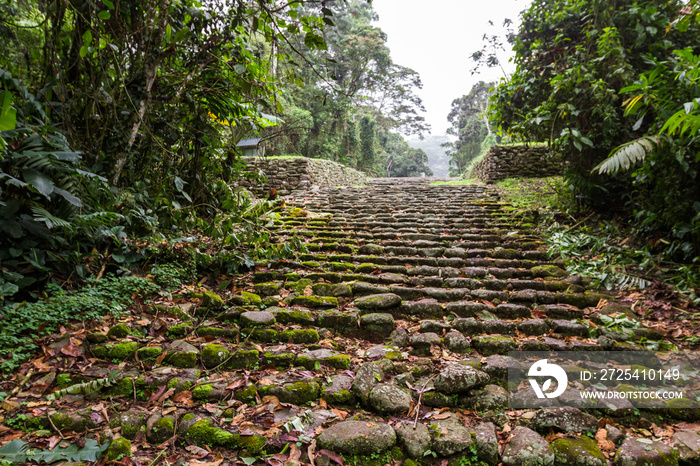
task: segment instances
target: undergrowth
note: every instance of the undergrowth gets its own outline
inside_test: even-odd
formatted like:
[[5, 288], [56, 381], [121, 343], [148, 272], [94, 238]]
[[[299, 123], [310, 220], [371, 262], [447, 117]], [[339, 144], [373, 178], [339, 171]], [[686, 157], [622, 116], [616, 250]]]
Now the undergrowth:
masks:
[[653, 238], [644, 238], [630, 223], [624, 223], [615, 218], [605, 218], [598, 214], [578, 211], [576, 202], [569, 188], [560, 176], [540, 179], [510, 179], [497, 182], [495, 186], [510, 204], [509, 211], [520, 218], [523, 223], [536, 226], [547, 240], [551, 256], [565, 259], [569, 273], [593, 278], [597, 286], [609, 289], [644, 289], [656, 281], [666, 284], [694, 304], [700, 304], [700, 264], [697, 259], [692, 263], [678, 264], [671, 259], [675, 245], [669, 242]]

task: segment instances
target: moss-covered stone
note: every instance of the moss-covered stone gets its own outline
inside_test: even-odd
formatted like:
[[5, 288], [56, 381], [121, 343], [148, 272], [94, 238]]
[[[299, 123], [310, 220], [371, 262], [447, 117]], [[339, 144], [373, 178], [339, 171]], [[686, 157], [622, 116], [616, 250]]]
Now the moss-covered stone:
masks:
[[139, 360], [143, 361], [147, 361], [154, 360], [163, 352], [163, 348], [159, 346], [148, 346], [150, 347], [145, 347], [138, 349], [137, 353]]
[[258, 388], [258, 392], [261, 396], [272, 395], [276, 396], [281, 402], [302, 405], [318, 399], [320, 394], [320, 385], [314, 381], [301, 381], [294, 383], [290, 383], [282, 385], [270, 385]]
[[559, 267], [555, 265], [541, 265], [530, 268], [531, 273], [536, 277], [547, 278], [562, 278], [567, 276], [566, 271]]
[[247, 301], [248, 304], [254, 305], [258, 305], [262, 304], [262, 300], [260, 296], [254, 293], [243, 291], [239, 294]]
[[122, 436], [128, 439], [134, 439], [138, 433], [143, 427], [145, 424], [145, 413], [134, 411], [127, 411], [122, 413], [121, 413], [117, 419], [117, 425], [121, 427], [121, 431], [120, 432]]
[[201, 359], [204, 366], [208, 369], [215, 368], [222, 365], [229, 359], [230, 351], [222, 345], [214, 343], [211, 343], [204, 346], [201, 353]]
[[159, 444], [169, 440], [175, 434], [175, 423], [173, 418], [165, 416], [158, 419], [154, 422], [149, 422], [149, 429], [147, 429], [147, 436], [150, 442]]
[[209, 310], [221, 310], [224, 306], [224, 302], [222, 298], [217, 294], [209, 290], [204, 290], [195, 296], [201, 299], [203, 307]]
[[242, 334], [251, 341], [263, 343], [271, 343], [279, 341], [279, 334], [277, 330], [268, 328], [250, 328], [248, 329], [243, 329]]
[[301, 344], [310, 344], [317, 343], [320, 339], [318, 332], [314, 329], [289, 329], [280, 333], [280, 342], [287, 342], [291, 341], [292, 343]]
[[231, 369], [250, 369], [256, 367], [259, 363], [259, 359], [260, 353], [256, 350], [240, 350], [235, 352], [229, 361], [228, 366]]
[[278, 282], [267, 282], [263, 283], [259, 283], [254, 285], [254, 289], [256, 294], [260, 296], [265, 297], [273, 296], [278, 294], [282, 286], [282, 284]]
[[174, 325], [167, 330], [167, 335], [172, 338], [181, 338], [187, 335], [193, 331], [193, 326], [188, 323], [182, 323]]
[[277, 322], [284, 324], [295, 323], [293, 324], [311, 325], [315, 325], [316, 317], [312, 312], [304, 310], [295, 309], [279, 309], [274, 312]]
[[362, 263], [356, 267], [354, 271], [359, 274], [370, 274], [376, 269], [380, 267], [379, 265], [371, 263]]
[[700, 403], [687, 398], [679, 398], [677, 399], [673, 399], [666, 402], [666, 407], [670, 412], [671, 416], [677, 419], [692, 422], [700, 420]]
[[554, 453], [555, 457], [555, 464], [565, 466], [607, 466], [607, 460], [594, 440], [586, 436], [574, 438], [563, 438], [553, 441], [550, 446]]
[[204, 326], [206, 327], [201, 327], [196, 330], [196, 333], [198, 337], [210, 336], [218, 338], [224, 338], [235, 339], [238, 335], [238, 329], [234, 328], [226, 328], [212, 327]]
[[61, 411], [55, 413], [50, 416], [52, 424], [58, 429], [67, 431], [78, 432], [85, 430], [88, 426], [88, 421], [87, 417], [83, 416], [76, 412], [69, 412]]
[[298, 305], [306, 307], [315, 308], [331, 308], [338, 307], [338, 299], [334, 297], [324, 296], [298, 296], [292, 301], [294, 305]]
[[105, 453], [106, 458], [110, 461], [117, 461], [124, 457], [131, 457], [131, 442], [127, 439], [122, 437], [113, 440], [108, 448]]
[[214, 386], [211, 384], [207, 384], [203, 385], [200, 385], [194, 388], [192, 392], [192, 398], [196, 400], [202, 401], [208, 399], [210, 393], [214, 390]]
[[119, 338], [125, 338], [130, 334], [130, 330], [128, 326], [124, 323], [120, 323], [110, 328], [107, 334], [108, 337]]
[[125, 360], [131, 357], [135, 352], [138, 347], [138, 343], [130, 341], [125, 341], [127, 342], [122, 342], [115, 345], [110, 348], [108, 354], [108, 358], [116, 360]]
[[190, 440], [196, 444], [200, 445], [219, 446], [231, 448], [235, 447], [237, 443], [233, 434], [225, 430], [211, 425], [211, 421], [205, 419], [198, 421], [188, 428], [185, 434], [185, 438]]
[[267, 441], [266, 438], [258, 435], [245, 435], [235, 434], [234, 441], [237, 447], [248, 452], [253, 455], [257, 455], [264, 447]]
[[274, 353], [270, 351], [264, 353], [263, 358], [263, 364], [271, 364], [278, 368], [285, 368], [289, 367], [293, 364], [296, 357], [295, 353], [288, 352], [278, 353]]
[[256, 401], [257, 388], [255, 385], [251, 384], [244, 388], [234, 393], [234, 399], [238, 400], [244, 403], [250, 403]]
[[515, 351], [518, 346], [517, 342], [511, 338], [503, 336], [477, 336], [472, 340], [472, 344], [476, 350], [484, 356], [489, 356], [495, 354], [506, 354], [511, 351]]

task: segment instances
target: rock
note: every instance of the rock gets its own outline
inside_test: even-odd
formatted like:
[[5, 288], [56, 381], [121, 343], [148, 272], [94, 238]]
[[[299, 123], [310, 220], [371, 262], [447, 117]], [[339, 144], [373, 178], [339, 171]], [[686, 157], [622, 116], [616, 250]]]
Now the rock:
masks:
[[182, 340], [177, 340], [172, 342], [168, 350], [167, 363], [173, 366], [181, 368], [195, 368], [200, 353], [198, 349], [192, 345]]
[[379, 365], [371, 362], [369, 362], [361, 365], [355, 376], [351, 389], [353, 394], [359, 398], [362, 402], [366, 404], [370, 393], [373, 387], [381, 382], [384, 377], [384, 372]]
[[349, 455], [369, 455], [382, 453], [395, 445], [396, 441], [396, 433], [389, 425], [381, 423], [376, 423], [364, 421], [345, 421], [334, 425], [326, 429], [317, 437], [319, 448], [326, 449], [339, 453]]
[[509, 372], [518, 377], [522, 375], [523, 369], [522, 364], [514, 358], [507, 356], [496, 354], [487, 357], [484, 365], [481, 369], [488, 374], [492, 381], [505, 382], [508, 380]]
[[615, 455], [613, 463], [614, 466], [676, 466], [679, 464], [676, 450], [669, 446], [660, 442], [644, 438], [626, 438]]
[[607, 434], [606, 439], [611, 441], [618, 446], [623, 442], [626, 436], [621, 430], [611, 425], [607, 425], [606, 428]]
[[486, 385], [483, 389], [471, 391], [468, 399], [469, 403], [474, 410], [479, 411], [502, 410], [507, 408], [508, 402], [508, 392], [503, 387], [496, 385]]
[[146, 436], [149, 442], [157, 445], [169, 440], [175, 434], [175, 419], [170, 416], [162, 417], [158, 412], [149, 417], [146, 423]]
[[483, 331], [483, 324], [479, 321], [472, 317], [462, 318], [455, 319], [453, 323], [453, 327], [460, 332], [466, 335], [473, 336], [481, 334]]
[[550, 446], [555, 456], [555, 464], [560, 465], [583, 466], [607, 466], [607, 460], [596, 442], [587, 436], [582, 436], [577, 438], [565, 438], [557, 439], [550, 444]]
[[348, 369], [350, 365], [350, 357], [344, 354], [341, 354], [331, 350], [325, 349], [319, 349], [302, 353], [297, 356], [296, 364], [311, 370], [315, 367], [317, 363], [330, 367], [341, 369]]
[[450, 418], [436, 423], [436, 433], [433, 438], [432, 449], [441, 456], [451, 456], [467, 449], [471, 446], [472, 440], [470, 430], [463, 426], [455, 418]]
[[424, 424], [418, 423], [414, 429], [412, 423], [403, 423], [397, 427], [396, 431], [399, 441], [408, 455], [412, 458], [424, 459], [424, 454], [430, 449], [431, 442], [431, 438], [428, 432], [428, 428]]
[[419, 332], [424, 333], [435, 333], [439, 335], [443, 334], [444, 331], [449, 331], [452, 327], [448, 324], [436, 321], [428, 320], [423, 320], [421, 323]]
[[462, 353], [460, 354], [468, 353], [470, 349], [470, 342], [464, 335], [459, 332], [455, 331], [451, 331], [446, 334], [444, 338], [445, 346], [451, 351], [455, 353]]
[[401, 299], [398, 295], [391, 293], [385, 293], [381, 294], [375, 294], [357, 298], [353, 303], [354, 306], [364, 312], [384, 311], [398, 307], [401, 303]]
[[382, 246], [374, 244], [366, 244], [359, 248], [358, 253], [364, 255], [380, 255], [384, 253], [384, 249]]
[[145, 413], [134, 410], [130, 410], [125, 412], [120, 413], [116, 422], [121, 428], [120, 434], [127, 439], [133, 440], [141, 429], [145, 424]]
[[408, 346], [409, 342], [409, 336], [406, 330], [402, 328], [396, 328], [391, 334], [389, 338], [390, 341], [389, 345], [395, 346], [401, 348]]
[[203, 365], [208, 369], [212, 369], [221, 365], [229, 359], [230, 351], [220, 344], [211, 343], [204, 346], [202, 349], [201, 357]]
[[392, 384], [387, 383], [383, 383], [374, 386], [370, 392], [368, 399], [371, 407], [380, 413], [395, 414], [407, 414], [411, 407], [412, 398], [410, 394], [407, 390]]
[[697, 432], [689, 430], [682, 430], [675, 433], [672, 438], [674, 445], [678, 450], [680, 458], [680, 464], [685, 464], [689, 465], [700, 464], [700, 436]]
[[470, 430], [476, 450], [478, 459], [484, 462], [488, 466], [496, 466], [499, 462], [498, 448], [499, 444], [494, 423], [489, 422], [485, 422], [478, 425]]
[[353, 403], [355, 398], [351, 390], [353, 379], [346, 375], [334, 375], [331, 380], [331, 384], [323, 388], [322, 394], [322, 398], [329, 403], [335, 405], [348, 405]]
[[107, 337], [119, 338], [118, 339], [127, 337], [130, 333], [129, 327], [124, 323], [119, 323], [109, 329], [107, 333]]
[[105, 451], [105, 455], [108, 461], [115, 461], [119, 460], [124, 457], [131, 457], [131, 443], [128, 439], [121, 437], [123, 438], [114, 439], [111, 443], [107, 450]]
[[504, 336], [477, 336], [472, 340], [472, 344], [478, 352], [485, 356], [496, 354], [506, 354], [509, 352], [517, 350], [518, 344], [514, 339]]
[[465, 392], [469, 389], [485, 385], [489, 380], [488, 375], [471, 367], [458, 364], [450, 364], [445, 366], [435, 380], [434, 385], [437, 390], [443, 393], [450, 394], [454, 393]]
[[501, 460], [504, 466], [547, 466], [554, 465], [554, 454], [545, 440], [537, 433], [525, 427], [519, 426], [512, 430], [513, 436], [508, 444], [506, 444]]
[[363, 315], [361, 319], [361, 328], [368, 332], [377, 333], [381, 335], [385, 335], [393, 331], [395, 326], [395, 322], [393, 317], [391, 314], [383, 313], [372, 313]]
[[561, 407], [557, 408], [550, 408], [540, 409], [532, 420], [532, 425], [534, 429], [542, 433], [547, 433], [549, 429], [553, 429], [557, 432], [572, 433], [588, 433], [595, 434], [598, 429], [598, 421], [594, 416], [581, 412], [579, 409], [571, 407]]
[[242, 327], [257, 327], [268, 326], [273, 325], [276, 321], [274, 314], [270, 312], [264, 311], [249, 311], [241, 314], [240, 319], [240, 323]]
[[411, 337], [411, 345], [414, 349], [414, 353], [417, 355], [426, 356], [430, 356], [430, 349], [432, 345], [440, 345], [441, 341], [440, 337], [434, 333], [419, 333]]
[[282, 403], [290, 403], [298, 405], [303, 405], [309, 402], [318, 400], [320, 393], [320, 385], [315, 381], [306, 380], [292, 383], [284, 383], [279, 385], [275, 384], [258, 387], [258, 392], [261, 397], [268, 395], [276, 396]]

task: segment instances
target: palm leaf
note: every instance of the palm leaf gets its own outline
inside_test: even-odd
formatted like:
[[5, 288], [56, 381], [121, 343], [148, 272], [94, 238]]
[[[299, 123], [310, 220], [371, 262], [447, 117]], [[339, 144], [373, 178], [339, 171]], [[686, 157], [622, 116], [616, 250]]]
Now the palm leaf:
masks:
[[614, 174], [620, 171], [626, 171], [634, 164], [643, 160], [656, 149], [660, 141], [657, 137], [642, 137], [619, 146], [613, 150], [607, 158], [595, 167], [593, 168], [592, 172], [596, 171], [600, 174]]

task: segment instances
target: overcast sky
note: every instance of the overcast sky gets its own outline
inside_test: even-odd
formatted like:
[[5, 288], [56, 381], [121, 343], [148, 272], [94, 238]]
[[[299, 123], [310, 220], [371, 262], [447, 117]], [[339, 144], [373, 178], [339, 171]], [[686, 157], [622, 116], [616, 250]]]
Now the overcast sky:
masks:
[[[505, 18], [511, 18], [517, 25], [520, 12], [528, 7], [532, 0], [430, 0], [373, 0], [374, 8], [380, 18], [376, 24], [388, 35], [388, 45], [394, 63], [414, 69], [419, 73], [423, 82], [423, 89], [419, 92], [427, 112], [424, 116], [432, 128], [432, 135], [444, 135], [448, 125], [447, 118], [452, 100], [468, 93], [473, 84], [481, 80], [496, 80], [504, 75], [499, 69], [484, 69], [480, 75], [470, 75], [474, 64], [470, 58], [471, 53], [482, 48], [482, 35], [498, 32]], [[506, 72], [512, 71], [512, 66], [505, 62]], [[496, 27], [489, 27], [489, 20], [493, 21]]]

